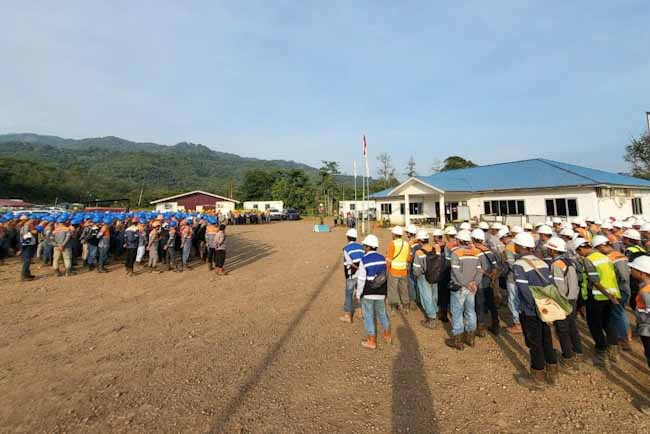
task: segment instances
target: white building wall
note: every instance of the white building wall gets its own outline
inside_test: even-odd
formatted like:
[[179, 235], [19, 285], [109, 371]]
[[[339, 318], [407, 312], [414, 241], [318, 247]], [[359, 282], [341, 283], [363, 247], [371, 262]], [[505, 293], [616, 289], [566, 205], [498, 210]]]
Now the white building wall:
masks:
[[[376, 203], [374, 200], [364, 201], [359, 200], [355, 201], [354, 200], [350, 201], [339, 201], [339, 213], [343, 213], [343, 215], [347, 215], [348, 212], [355, 212], [371, 210], [371, 211], [376, 209]], [[354, 205], [354, 210], [350, 209], [353, 207], [350, 205]]]
[[246, 201], [243, 205], [244, 210], [250, 210], [257, 209], [261, 210], [270, 209], [276, 209], [280, 211], [284, 210], [284, 205], [283, 201]]
[[176, 202], [162, 202], [164, 203], [160, 203], [156, 204], [156, 211], [159, 212], [176, 212], [179, 210], [178, 203]]

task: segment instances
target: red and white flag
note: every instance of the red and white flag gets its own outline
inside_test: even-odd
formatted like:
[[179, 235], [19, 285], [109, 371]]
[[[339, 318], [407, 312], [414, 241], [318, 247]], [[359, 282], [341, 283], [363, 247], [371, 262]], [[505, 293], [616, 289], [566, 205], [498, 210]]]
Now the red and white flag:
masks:
[[367, 157], [367, 144], [365, 134], [363, 136], [363, 156], [366, 157]]

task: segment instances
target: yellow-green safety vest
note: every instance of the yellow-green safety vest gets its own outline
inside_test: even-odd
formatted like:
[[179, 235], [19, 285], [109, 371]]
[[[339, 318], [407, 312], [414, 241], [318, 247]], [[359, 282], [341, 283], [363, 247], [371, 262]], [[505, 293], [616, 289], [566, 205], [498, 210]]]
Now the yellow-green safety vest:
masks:
[[[594, 252], [587, 256], [587, 258], [594, 266], [599, 277], [600, 283], [603, 287], [607, 289], [607, 292], [615, 298], [620, 299], [621, 295], [618, 286], [615, 268], [613, 262], [605, 255], [599, 252]], [[595, 301], [604, 301], [609, 299], [598, 289], [592, 286], [592, 294]], [[587, 301], [588, 295], [587, 285], [582, 285], [582, 298]]]

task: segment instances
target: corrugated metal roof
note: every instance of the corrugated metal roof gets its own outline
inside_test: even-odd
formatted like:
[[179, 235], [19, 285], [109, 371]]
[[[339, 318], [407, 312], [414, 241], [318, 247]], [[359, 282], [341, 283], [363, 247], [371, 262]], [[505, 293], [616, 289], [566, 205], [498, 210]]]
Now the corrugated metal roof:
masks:
[[[423, 182], [446, 192], [473, 192], [563, 187], [594, 185], [626, 186], [650, 188], [650, 181], [632, 177], [545, 159], [534, 159], [503, 163], [449, 171], [425, 177], [415, 177]], [[375, 193], [374, 198], [388, 197], [393, 189]]]
[[390, 192], [395, 189], [393, 188], [387, 188], [389, 189], [382, 190], [378, 192], [370, 194], [369, 198], [381, 198], [388, 197]]

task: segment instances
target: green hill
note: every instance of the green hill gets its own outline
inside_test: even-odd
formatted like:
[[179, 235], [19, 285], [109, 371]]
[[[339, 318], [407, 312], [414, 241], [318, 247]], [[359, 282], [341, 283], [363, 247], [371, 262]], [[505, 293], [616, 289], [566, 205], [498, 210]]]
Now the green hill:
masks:
[[[318, 169], [293, 161], [246, 158], [234, 154], [215, 151], [203, 145], [184, 142], [169, 146], [152, 143], [138, 143], [112, 136], [77, 140], [28, 133], [0, 135], [0, 197], [19, 197], [32, 202], [72, 201], [81, 201], [106, 198], [127, 197], [136, 203], [142, 187], [144, 187], [143, 203], [168, 195], [198, 189], [229, 196], [232, 183], [236, 197], [238, 187], [248, 170], [302, 169], [314, 181], [318, 175]], [[351, 178], [341, 177], [344, 184]]]

